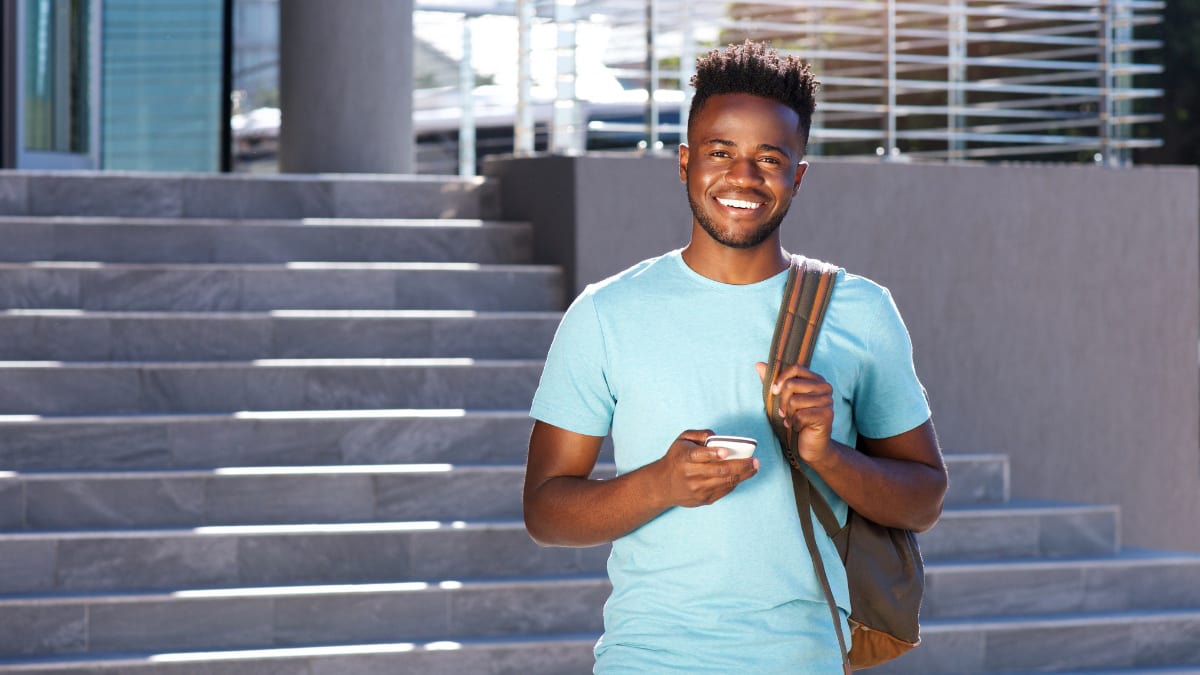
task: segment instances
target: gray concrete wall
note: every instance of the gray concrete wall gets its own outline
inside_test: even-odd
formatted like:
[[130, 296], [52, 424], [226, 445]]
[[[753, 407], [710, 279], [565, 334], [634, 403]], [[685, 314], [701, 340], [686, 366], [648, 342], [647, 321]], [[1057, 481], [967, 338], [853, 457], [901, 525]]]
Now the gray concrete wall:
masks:
[[[791, 250], [833, 261], [891, 287], [913, 337], [917, 367], [929, 391], [943, 447], [950, 452], [1003, 452], [1011, 456], [1013, 495], [1020, 497], [1121, 504], [1124, 543], [1200, 551], [1200, 378], [1196, 350], [1200, 335], [1200, 180], [1194, 168], [1113, 169], [1068, 165], [904, 165], [815, 159], [784, 225], [784, 244]], [[540, 261], [566, 264], [576, 289], [641, 259], [685, 244], [691, 221], [674, 159], [621, 157], [499, 159], [488, 164], [487, 174], [500, 177], [504, 215], [535, 221]]]
[[280, 3], [280, 90], [282, 117], [280, 133], [280, 170], [298, 173], [344, 172], [369, 173], [414, 173], [414, 142], [411, 122], [413, 80], [412, 13], [414, 0], [353, 0], [355, 11], [346, 11], [345, 3], [326, 0], [289, 0]]

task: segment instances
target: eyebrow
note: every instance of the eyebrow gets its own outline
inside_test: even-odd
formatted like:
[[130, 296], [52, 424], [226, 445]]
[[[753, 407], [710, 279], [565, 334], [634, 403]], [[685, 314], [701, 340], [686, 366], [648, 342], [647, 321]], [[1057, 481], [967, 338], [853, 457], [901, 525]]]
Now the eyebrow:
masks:
[[[763, 143], [758, 145], [757, 149], [761, 151], [769, 151], [778, 153], [788, 157], [792, 155], [781, 147], [770, 144]], [[731, 140], [719, 138], [714, 138], [706, 141], [707, 144], [714, 144], [729, 147], [737, 147], [737, 144]]]

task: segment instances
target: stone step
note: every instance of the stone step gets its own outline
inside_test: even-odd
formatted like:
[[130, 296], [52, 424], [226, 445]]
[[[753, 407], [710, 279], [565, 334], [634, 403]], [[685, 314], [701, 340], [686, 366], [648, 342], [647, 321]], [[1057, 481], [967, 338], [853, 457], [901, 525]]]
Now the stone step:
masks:
[[[522, 514], [521, 494], [524, 477], [523, 464], [475, 465], [458, 462], [429, 464], [250, 467], [227, 467], [198, 470], [0, 472], [0, 530], [159, 527], [272, 523], [331, 523], [414, 520], [518, 519]], [[615, 474], [615, 466], [601, 462], [594, 474], [607, 479]], [[952, 477], [956, 468], [970, 463], [952, 462]]]
[[[601, 630], [601, 612], [611, 586], [603, 574], [565, 577], [476, 580], [440, 580], [348, 585], [215, 589], [187, 589], [153, 593], [31, 595], [0, 597], [0, 658], [51, 654], [163, 650], [271, 648], [333, 642], [422, 641], [454, 636], [458, 638]], [[1066, 589], [1051, 589], [1057, 603], [1037, 594], [1015, 574], [998, 583], [985, 565], [974, 565], [972, 580], [995, 588], [1004, 605], [989, 604], [990, 596], [976, 594], [977, 604], [957, 618], [945, 615], [938, 609], [959, 602], [958, 590], [940, 582], [964, 575], [957, 563], [930, 564], [927, 574], [929, 584], [921, 619], [930, 631], [956, 625], [946, 619], [956, 618], [978, 623], [981, 610], [990, 613], [984, 624], [1007, 616], [1043, 620], [1059, 615], [1096, 616], [1114, 612], [1186, 609], [1200, 594], [1200, 556], [1155, 556], [1133, 552], [1113, 558], [1047, 562], [1029, 561], [1003, 566], [1006, 571], [1054, 569], [1057, 574], [1084, 578], [1093, 572], [1099, 599]], [[1177, 588], [1192, 588], [1191, 594], [1180, 598]], [[1016, 597], [1002, 598], [1001, 586]]]
[[1114, 555], [1120, 549], [1119, 532], [1119, 507], [1112, 505], [1068, 504], [1021, 500], [1002, 506], [965, 506], [945, 510], [937, 525], [931, 530], [920, 535], [920, 544], [923, 557], [928, 560], [979, 560], [1021, 558], [1058, 558]]
[[603, 574], [609, 548], [542, 548], [533, 543], [519, 520], [487, 522], [437, 521], [236, 526], [99, 531], [0, 533], [0, 594], [157, 590], [310, 584], [330, 584], [586, 574]]
[[335, 643], [424, 642], [454, 638], [516, 637], [525, 634], [599, 632], [603, 629], [601, 609], [611, 589], [606, 578], [594, 576], [466, 581], [450, 580], [354, 585], [179, 590], [157, 593], [65, 595], [0, 598], [0, 659], [124, 652], [261, 649]]
[[1147, 673], [1158, 667], [1200, 666], [1200, 609], [1127, 611], [1072, 615], [1008, 617], [989, 619], [934, 620], [922, 622], [922, 646], [897, 660], [871, 670], [873, 675], [909, 675], [916, 673], [935, 675], [967, 675], [980, 673], [1053, 672], [1076, 672], [1086, 669], [1126, 669], [1118, 672]]
[[1200, 554], [1124, 549], [1112, 556], [1046, 560], [1014, 560], [970, 562], [952, 561], [933, 562], [926, 567], [926, 591], [921, 616], [927, 619], [951, 619], [984, 615], [993, 616], [1109, 612], [1128, 610], [1200, 608]]
[[300, 261], [325, 262], [387, 262], [392, 261], [425, 262], [530, 263], [532, 246], [530, 225], [509, 222], [457, 219], [420, 220], [412, 219], [355, 219], [253, 220], [109, 218], [0, 216], [0, 262], [52, 261], [88, 261], [110, 263], [278, 263]]
[[[0, 593], [112, 590], [146, 590], [178, 587], [307, 584], [586, 573], [603, 573], [608, 547], [577, 549], [536, 547], [518, 519], [489, 521], [423, 521], [261, 525], [199, 526], [194, 528], [17, 532], [0, 533]], [[1093, 530], [1101, 529], [1080, 515], [1083, 508], [1017, 505], [1000, 509], [950, 509], [943, 518], [956, 527], [937, 528], [920, 536], [924, 557], [931, 562], [984, 556], [982, 551], [954, 540], [955, 529], [971, 528], [993, 532], [997, 540], [985, 551], [994, 559], [1015, 559], [1115, 555], [1115, 544], [1100, 539]], [[1024, 531], [1032, 520], [1034, 530], [1059, 532], [1054, 544], [1031, 545]], [[1115, 513], [1109, 511], [1091, 519], [1115, 521]]]
[[274, 219], [321, 218], [497, 218], [500, 208], [499, 184], [493, 179], [422, 175], [288, 174], [267, 175], [225, 174], [180, 174], [96, 171], [6, 171], [0, 174], [0, 215], [108, 217]]
[[[1200, 669], [1200, 611], [1181, 610], [1050, 617], [1015, 617], [999, 620], [971, 620], [924, 623], [923, 646], [905, 656], [871, 670], [882, 675], [959, 675], [1044, 672], [1108, 674], [1190, 673]], [[81, 675], [104, 673], [278, 675], [283, 672], [310, 675], [364, 675], [389, 672], [408, 672], [435, 675], [465, 673], [524, 673], [530, 675], [588, 672], [592, 664], [591, 648], [598, 634], [527, 635], [513, 638], [470, 638], [415, 642], [336, 644], [287, 648], [128, 654], [114, 656], [8, 659], [0, 662], [0, 672]]]
[[[326, 467], [267, 467], [185, 471], [0, 473], [0, 530], [50, 530], [221, 525], [268, 523], [341, 523], [414, 520], [462, 520], [519, 519], [522, 515], [521, 495], [525, 467], [518, 465], [464, 465], [447, 463]], [[596, 476], [611, 477], [615, 472], [613, 465], [597, 465]]]
[[945, 452], [944, 458], [950, 478], [945, 500], [946, 506], [961, 506], [973, 504], [984, 505], [997, 505], [1009, 502], [1011, 498], [1009, 460], [1007, 455], [991, 453], [963, 453]]
[[[1129, 668], [1073, 670], [1054, 670], [1062, 675], [1200, 675], [1200, 664], [1192, 665], [1168, 665], [1154, 668], [1140, 667]], [[1020, 670], [996, 675], [1032, 675], [1036, 673], [1045, 673], [1045, 670]]]
[[483, 265], [475, 263], [340, 263], [302, 262], [282, 264], [206, 264], [186, 265], [47, 262], [43, 263], [0, 263], [0, 309], [69, 309], [109, 311], [259, 311], [293, 309], [445, 309], [524, 311], [558, 311], [563, 308], [562, 273], [558, 267], [529, 265]]
[[443, 640], [415, 643], [389, 642], [385, 643], [328, 645], [260, 650], [232, 650], [213, 653], [198, 652], [148, 653], [83, 657], [33, 658], [0, 660], [0, 673], [52, 675], [103, 675], [133, 673], [139, 675], [378, 675], [382, 673], [410, 673], [424, 675], [573, 675], [590, 672], [593, 665], [592, 649], [600, 633], [594, 632], [583, 634], [527, 635], [516, 638], [488, 638]]
[[532, 398], [544, 363], [524, 360], [425, 359], [284, 359], [247, 362], [157, 363], [114, 363], [0, 362], [0, 414], [28, 414], [41, 415], [354, 409], [371, 408], [429, 408], [524, 409]]
[[459, 409], [383, 409], [375, 410], [273, 411], [181, 415], [93, 416], [46, 418], [35, 415], [0, 416], [0, 469], [18, 471], [41, 470], [126, 470], [277, 466], [437, 463], [484, 464], [523, 464], [532, 422], [524, 410], [496, 411], [470, 411]]
[[467, 310], [280, 310], [267, 313], [83, 312], [73, 310], [0, 310], [0, 360], [110, 361], [191, 361], [287, 358], [416, 358], [447, 357], [543, 359], [562, 314], [555, 312], [478, 312]]

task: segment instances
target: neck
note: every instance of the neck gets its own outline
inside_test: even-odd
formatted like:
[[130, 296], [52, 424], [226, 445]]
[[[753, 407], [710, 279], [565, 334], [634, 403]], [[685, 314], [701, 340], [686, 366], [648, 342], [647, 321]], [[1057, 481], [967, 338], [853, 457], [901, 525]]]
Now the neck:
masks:
[[783, 250], [777, 233], [755, 247], [743, 249], [730, 247], [717, 242], [702, 231], [698, 234], [694, 233], [692, 239], [682, 252], [683, 259], [691, 269], [703, 276], [718, 282], [735, 285], [745, 285], [759, 282], [771, 277], [788, 268], [790, 256]]

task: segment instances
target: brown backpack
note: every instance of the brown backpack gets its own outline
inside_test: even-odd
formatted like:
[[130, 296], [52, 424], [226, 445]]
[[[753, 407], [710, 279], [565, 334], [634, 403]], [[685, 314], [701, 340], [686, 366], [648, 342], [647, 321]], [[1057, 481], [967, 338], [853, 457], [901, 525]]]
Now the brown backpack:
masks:
[[[764, 380], [764, 404], [789, 464], [802, 530], [836, 628], [846, 671], [878, 665], [904, 654], [919, 644], [919, 611], [924, 588], [923, 561], [913, 532], [878, 525], [848, 508], [847, 524], [841, 527], [821, 493], [812, 486], [796, 451], [798, 434], [784, 427], [771, 386], [779, 372], [789, 364], [809, 365], [826, 308], [832, 293], [838, 267], [820, 261], [793, 255], [783, 299], [772, 340], [767, 375]], [[849, 649], [842, 628], [840, 616], [817, 545], [810, 513], [815, 515], [834, 542], [846, 568], [851, 604]]]

